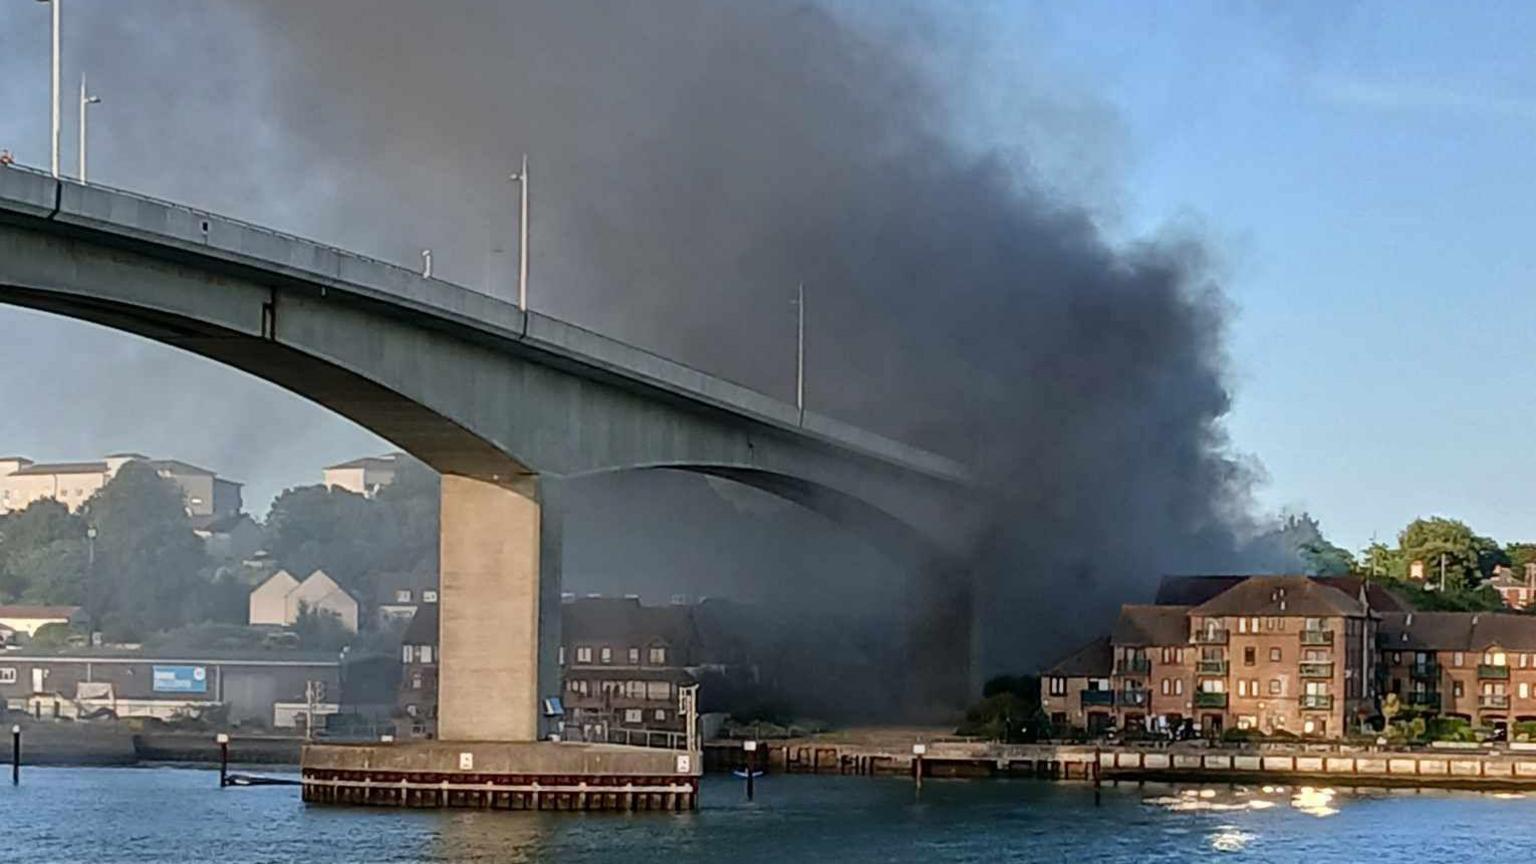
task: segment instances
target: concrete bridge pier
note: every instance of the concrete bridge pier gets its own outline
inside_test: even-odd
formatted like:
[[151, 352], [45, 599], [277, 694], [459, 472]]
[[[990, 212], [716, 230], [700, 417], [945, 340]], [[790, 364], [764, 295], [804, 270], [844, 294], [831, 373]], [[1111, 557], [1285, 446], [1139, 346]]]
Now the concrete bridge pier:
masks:
[[532, 473], [494, 481], [446, 473], [442, 478], [441, 533], [439, 736], [444, 741], [532, 742], [542, 738], [540, 697], [558, 696], [557, 652], [560, 596], [560, 522], [558, 508], [548, 506], [556, 488]]

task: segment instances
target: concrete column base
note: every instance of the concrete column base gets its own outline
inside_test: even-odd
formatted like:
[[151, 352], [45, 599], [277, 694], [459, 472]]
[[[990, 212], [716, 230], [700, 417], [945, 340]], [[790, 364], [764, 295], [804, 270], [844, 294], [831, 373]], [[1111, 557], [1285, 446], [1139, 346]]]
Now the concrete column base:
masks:
[[445, 741], [535, 742], [539, 737], [541, 572], [541, 517], [537, 477], [525, 476], [498, 483], [463, 476], [443, 475], [441, 496], [441, 555], [438, 736]]

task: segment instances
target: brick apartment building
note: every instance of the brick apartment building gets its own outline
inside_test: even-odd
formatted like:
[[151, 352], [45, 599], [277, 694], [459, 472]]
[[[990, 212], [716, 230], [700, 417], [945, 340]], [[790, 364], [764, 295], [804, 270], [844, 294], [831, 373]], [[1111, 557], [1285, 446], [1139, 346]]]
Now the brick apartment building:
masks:
[[1113, 664], [1111, 641], [1108, 637], [1099, 637], [1075, 651], [1042, 673], [1041, 706], [1057, 728], [1082, 728], [1093, 734], [1099, 734], [1112, 725], [1114, 717], [1114, 694], [1111, 683]]
[[1383, 614], [1380, 626], [1384, 693], [1395, 694], [1402, 708], [1432, 712], [1495, 728], [1513, 722], [1536, 721], [1536, 617], [1494, 613], [1414, 612]]
[[[1209, 735], [1231, 728], [1326, 737], [1341, 735], [1377, 712], [1377, 623], [1384, 609], [1401, 610], [1394, 597], [1358, 580], [1283, 575], [1242, 577], [1175, 577], [1163, 581], [1156, 604], [1123, 606], [1108, 640], [1112, 664], [1110, 696], [1093, 695], [1095, 714], [1111, 714], [1120, 729], [1167, 733], [1196, 730]], [[1068, 678], [1049, 669], [1042, 677], [1042, 701], [1068, 688]], [[1077, 727], [1077, 717], [1052, 706], [1053, 719]]]
[[[565, 711], [561, 732], [567, 739], [656, 744], [685, 733], [686, 719], [678, 712], [681, 689], [708, 673], [731, 674], [751, 667], [739, 645], [728, 633], [739, 614], [734, 604], [716, 600], [660, 606], [643, 606], [637, 597], [568, 597], [562, 604], [559, 655], [563, 681], [562, 703]], [[396, 713], [397, 730], [401, 737], [430, 737], [436, 734], [439, 622], [435, 602], [419, 606], [404, 633], [401, 651], [402, 675]]]

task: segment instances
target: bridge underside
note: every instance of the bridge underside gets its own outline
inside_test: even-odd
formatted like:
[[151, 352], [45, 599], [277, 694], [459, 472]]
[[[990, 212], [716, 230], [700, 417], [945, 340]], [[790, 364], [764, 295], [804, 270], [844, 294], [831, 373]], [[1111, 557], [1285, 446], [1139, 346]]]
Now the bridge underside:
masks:
[[[0, 213], [0, 303], [37, 309], [144, 336], [250, 373], [324, 406], [393, 442], [442, 474], [440, 732], [443, 739], [518, 742], [540, 737], [540, 697], [557, 696], [561, 526], [557, 477], [630, 467], [673, 467], [727, 477], [809, 507], [861, 532], [902, 561], [921, 561], [931, 576], [920, 594], [915, 643], [911, 703], [957, 706], [965, 697], [970, 625], [968, 580], [953, 556], [930, 540], [958, 510], [954, 481], [832, 442], [831, 433], [785, 428], [768, 405], [762, 418], [738, 412], [612, 371], [631, 356], [554, 323], [543, 347], [528, 347], [529, 316], [493, 307], [487, 298], [457, 299], [459, 317], [435, 317], [414, 304], [382, 296], [403, 278], [391, 272], [355, 297], [281, 267], [213, 259], [213, 252], [156, 246], [157, 240], [104, 236], [105, 228], [57, 225], [44, 217]], [[566, 343], [596, 344], [590, 363], [549, 356]], [[62, 198], [111, 194], [64, 186]], [[133, 212], [152, 213], [156, 205], [136, 201]], [[203, 221], [202, 242], [220, 231]], [[152, 224], [188, 218], [173, 212]], [[521, 319], [521, 336], [503, 322]], [[0, 193], [13, 180], [0, 172]], [[300, 260], [302, 249], [279, 260]]]

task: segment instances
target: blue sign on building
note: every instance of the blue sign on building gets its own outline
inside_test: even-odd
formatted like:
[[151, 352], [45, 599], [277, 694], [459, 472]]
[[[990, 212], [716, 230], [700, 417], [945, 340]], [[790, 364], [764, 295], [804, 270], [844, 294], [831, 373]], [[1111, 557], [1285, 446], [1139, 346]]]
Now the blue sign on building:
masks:
[[178, 693], [207, 693], [207, 681], [206, 668], [202, 666], [188, 666], [154, 665], [153, 670], [153, 690], [157, 692]]

